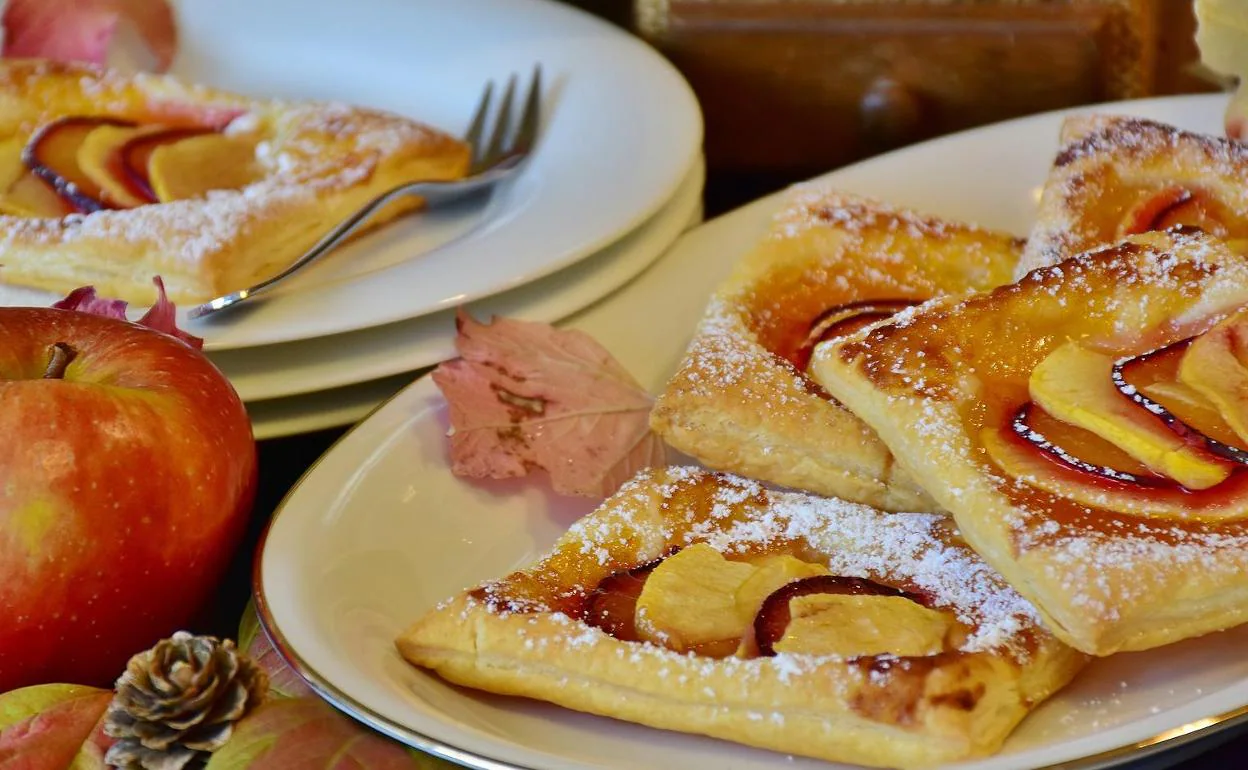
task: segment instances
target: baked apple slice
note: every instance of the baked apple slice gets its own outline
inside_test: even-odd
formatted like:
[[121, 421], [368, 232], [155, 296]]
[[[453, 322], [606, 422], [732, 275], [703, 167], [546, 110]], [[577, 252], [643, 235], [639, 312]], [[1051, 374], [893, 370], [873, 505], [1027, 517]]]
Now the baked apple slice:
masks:
[[1242, 442], [1248, 442], [1248, 367], [1243, 363], [1248, 356], [1248, 341], [1244, 338], [1248, 331], [1248, 312], [1242, 312], [1191, 341], [1179, 366], [1178, 375], [1179, 381], [1210, 402]]
[[1128, 211], [1119, 228], [1119, 238], [1150, 231], [1164, 230], [1177, 226], [1193, 227], [1218, 236], [1227, 236], [1226, 219], [1228, 214], [1209, 193], [1179, 185], [1169, 185], [1157, 191], [1148, 193]]
[[76, 162], [83, 175], [92, 181], [101, 192], [104, 201], [122, 208], [131, 208], [156, 202], [145, 187], [138, 185], [126, 170], [122, 157], [122, 149], [134, 139], [166, 130], [162, 125], [138, 126], [105, 124], [97, 126], [86, 135], [77, 149]]
[[[948, 624], [942, 621], [933, 623], [929, 613], [938, 615], [915, 601], [916, 597], [898, 589], [863, 578], [819, 575], [787, 583], [768, 596], [755, 616], [753, 628], [759, 654], [768, 656], [783, 652], [850, 657], [883, 654], [903, 656], [932, 654], [942, 647]], [[933, 634], [936, 639], [935, 647], [931, 644]]]
[[603, 630], [615, 638], [627, 641], [638, 641], [639, 637], [634, 623], [637, 601], [650, 574], [659, 562], [655, 562], [635, 568], [614, 573], [601, 581], [587, 597], [583, 616], [586, 623]]
[[154, 148], [147, 162], [148, 179], [152, 193], [161, 202], [199, 197], [212, 190], [239, 189], [261, 177], [256, 161], [256, 144], [254, 139], [212, 132], [183, 138], [177, 141], [160, 144]]
[[805, 371], [815, 346], [823, 342], [848, 335], [868, 325], [888, 318], [906, 308], [918, 304], [916, 300], [896, 299], [883, 299], [881, 300], [868, 300], [838, 305], [827, 309], [814, 319], [805, 338], [795, 353], [794, 365], [800, 371]]
[[727, 560], [716, 550], [703, 542], [684, 549], [660, 563], [649, 576], [636, 602], [635, 627], [638, 638], [680, 652], [692, 652], [710, 657], [723, 657], [735, 653], [753, 617], [736, 603], [737, 591], [760, 569], [750, 563]]
[[1072, 340], [1058, 346], [1034, 368], [1029, 381], [1029, 394], [1036, 404], [1055, 418], [1084, 429], [1110, 442], [1153, 471], [1172, 479], [1188, 489], [1206, 489], [1224, 481], [1235, 467], [1226, 460], [1211, 453], [1204, 445], [1203, 436], [1168, 425], [1164, 417], [1147, 409], [1123, 393], [1114, 383], [1115, 358]]
[[161, 147], [214, 132], [208, 127], [172, 127], [165, 130], [149, 133], [134, 137], [123, 145], [120, 152], [122, 171], [127, 178], [127, 182], [142, 192], [143, 196], [154, 201], [158, 200], [150, 179], [149, 170], [151, 157]]
[[58, 218], [73, 211], [55, 192], [47, 183], [32, 174], [22, 160], [23, 142], [19, 139], [11, 139], [0, 145], [0, 214], [27, 217], [43, 217]]
[[[1097, 451], [1093, 442], [1101, 439], [1090, 432], [1080, 448], [1093, 445], [1093, 452], [1075, 451], [1069, 447], [1078, 443], [1069, 436], [1057, 441], [1037, 428], [1033, 410], [1039, 408], [1034, 404], [1027, 403], [1005, 413], [998, 424], [985, 426], [978, 437], [987, 457], [1008, 476], [1033, 487], [1091, 508], [1150, 517], [1180, 519], [1198, 518], [1212, 520], [1242, 518], [1242, 497], [1248, 493], [1248, 472], [1239, 469], [1218, 485], [1202, 490], [1189, 489], [1172, 480], [1152, 473], [1144, 466], [1130, 467], [1130, 457], [1103, 464], [1087, 458]], [[1108, 445], [1099, 448], [1101, 453], [1111, 453], [1118, 448]]]
[[87, 213], [109, 208], [104, 191], [78, 164], [79, 150], [90, 134], [100, 126], [133, 127], [134, 123], [114, 118], [73, 116], [59, 119], [45, 125], [35, 132], [23, 150], [22, 160], [30, 171], [45, 181], [78, 212]]

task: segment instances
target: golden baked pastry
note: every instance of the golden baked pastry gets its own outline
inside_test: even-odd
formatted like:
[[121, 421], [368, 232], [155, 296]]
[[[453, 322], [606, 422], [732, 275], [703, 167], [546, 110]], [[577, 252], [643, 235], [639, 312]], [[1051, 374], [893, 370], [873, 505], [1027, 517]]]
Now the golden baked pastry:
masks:
[[817, 348], [811, 368], [816, 379], [877, 431], [898, 459], [953, 516], [968, 543], [1040, 611], [1048, 628], [1077, 649], [1099, 655], [1150, 648], [1240, 624], [1248, 619], [1248, 428], [1241, 410], [1248, 409], [1248, 352], [1238, 340], [1248, 338], [1248, 317], [1236, 311], [1248, 302], [1248, 259], [1211, 235], [1190, 231], [1136, 234], [1122, 243], [1034, 271], [1017, 283], [962, 300], [934, 300], [914, 311]]
[[1036, 220], [1015, 276], [1138, 233], [1184, 225], [1198, 227], [1216, 235], [1233, 238], [1248, 238], [1248, 146], [1224, 138], [1190, 132], [1154, 121], [1113, 115], [1091, 114], [1066, 118], [1061, 131], [1060, 148], [1043, 189]]
[[815, 186], [797, 188], [773, 221], [769, 231], [714, 294], [683, 360], [652, 410], [651, 427], [669, 443], [711, 468], [891, 510], [933, 511], [932, 500], [909, 476], [896, 467], [886, 447], [852, 414], [831, 400], [803, 371], [814, 341], [843, 333], [935, 295], [987, 288], [1010, 280], [1022, 243], [1011, 236], [944, 221], [868, 199]]
[[847, 502], [767, 489], [755, 481], [693, 468], [673, 467], [643, 471], [593, 513], [578, 522], [534, 565], [452, 597], [405, 630], [396, 642], [403, 657], [458, 684], [497, 693], [532, 697], [575, 709], [666, 729], [703, 734], [793, 754], [886, 767], [919, 768], [993, 752], [1029, 710], [1066, 684], [1087, 660], [1040, 628], [1033, 609], [956, 537], [946, 517], [930, 514], [889, 514]]
[[[395, 115], [337, 104], [252, 99], [150, 74], [130, 76], [90, 67], [31, 60], [5, 60], [0, 67], [0, 247], [4, 254], [1, 277], [5, 282], [62, 292], [90, 283], [103, 294], [147, 305], [154, 299], [152, 276], [160, 274], [173, 301], [198, 302], [254, 283], [279, 272], [345, 216], [386, 189], [407, 181], [456, 179], [466, 172], [471, 149], [463, 142], [427, 126]], [[390, 206], [369, 224], [373, 228], [420, 204], [415, 198]]]

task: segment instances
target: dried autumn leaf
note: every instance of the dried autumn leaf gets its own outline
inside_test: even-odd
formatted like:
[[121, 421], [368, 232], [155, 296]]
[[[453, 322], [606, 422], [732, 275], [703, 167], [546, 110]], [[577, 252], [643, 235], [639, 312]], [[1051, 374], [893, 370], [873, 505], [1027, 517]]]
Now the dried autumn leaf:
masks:
[[70, 684], [49, 684], [22, 688], [0, 694], [0, 768], [18, 770], [87, 770], [105, 769], [104, 755], [112, 741], [102, 733], [102, 722], [105, 711], [113, 695], [112, 691]]
[[130, 23], [154, 60], [154, 70], [163, 72], [169, 68], [177, 49], [177, 30], [172, 10], [166, 0], [8, 0], [0, 20], [4, 30], [3, 56], [18, 58], [43, 58], [66, 62], [84, 62], [103, 66], [108, 63], [109, 54], [118, 37], [119, 27]]
[[[173, 336], [195, 349], [203, 349], [203, 340], [177, 327], [176, 320], [176, 305], [168, 299], [162, 278], [157, 276], [153, 279], [158, 291], [157, 300], [136, 323]], [[128, 304], [122, 300], [102, 298], [98, 296], [93, 286], [85, 286], [74, 290], [63, 299], [53, 304], [52, 307], [125, 320]]]
[[450, 406], [452, 470], [456, 475], [475, 478], [508, 478], [526, 475], [534, 467], [548, 471], [554, 490], [560, 494], [604, 497], [641, 469], [664, 463], [664, 444], [649, 428], [648, 417], [654, 400], [612, 356], [590, 336], [577, 330], [559, 330], [547, 324], [495, 317], [490, 324], [480, 324], [461, 310], [457, 318], [457, 348], [462, 358], [439, 365], [432, 377]]
[[265, 703], [238, 723], [229, 742], [212, 755], [206, 770], [360, 770], [452, 770], [455, 766], [434, 757], [418, 753], [372, 731], [336, 711], [317, 697], [277, 698]]
[[315, 693], [299, 675], [286, 662], [273, 646], [261, 627], [253, 601], [249, 601], [242, 616], [238, 636], [238, 647], [269, 676], [270, 694], [286, 697], [315, 697]]

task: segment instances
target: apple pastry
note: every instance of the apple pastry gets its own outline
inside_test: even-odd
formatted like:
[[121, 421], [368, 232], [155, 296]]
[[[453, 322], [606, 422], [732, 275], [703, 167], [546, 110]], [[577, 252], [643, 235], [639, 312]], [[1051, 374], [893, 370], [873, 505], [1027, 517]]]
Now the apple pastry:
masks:
[[682, 362], [652, 410], [651, 427], [671, 445], [713, 468], [820, 494], [836, 496], [890, 510], [933, 511], [933, 501], [911, 477], [895, 465], [888, 450], [869, 429], [807, 376], [806, 367], [813, 346], [937, 295], [988, 288], [1010, 280], [1022, 243], [1012, 236], [948, 222], [868, 199], [811, 186], [799, 188], [774, 220], [767, 235], [742, 261], [712, 298]]
[[[466, 173], [471, 149], [465, 143], [430, 127], [393, 115], [338, 104], [257, 100], [150, 74], [129, 76], [88, 66], [33, 60], [0, 61], [0, 217], [0, 248], [4, 250], [2, 281], [62, 293], [89, 283], [105, 295], [147, 305], [154, 300], [152, 276], [161, 275], [172, 300], [196, 303], [255, 283], [279, 272], [352, 211], [385, 190], [407, 181], [456, 179]], [[373, 228], [421, 204], [414, 198], [389, 206], [369, 223]]]
[[919, 768], [994, 752], [1027, 712], [1066, 684], [1088, 660], [1041, 628], [1033, 608], [957, 538], [947, 517], [931, 514], [890, 514], [849, 502], [767, 489], [755, 481], [700, 469], [675, 467], [643, 471], [591, 514], [578, 522], [536, 564], [448, 599], [403, 632], [396, 643], [404, 659], [462, 685], [497, 693], [524, 696], [660, 728], [707, 735], [788, 753], [877, 766]]
[[1107, 245], [1134, 234], [1180, 226], [1193, 226], [1224, 238], [1248, 238], [1248, 189], [1243, 182], [1248, 175], [1248, 146], [1220, 137], [1190, 132], [1153, 121], [1130, 117], [1092, 114], [1066, 118], [1060, 134], [1060, 148], [1043, 189], [1038, 214], [1016, 274], [1020, 276], [1037, 267], [1046, 266], [1091, 249]]
[[1150, 648], [1248, 621], [1248, 352], [1248, 258], [1206, 232], [1182, 229], [1134, 235], [1118, 244], [1031, 272], [1017, 283], [963, 299], [935, 300], [911, 312], [817, 347], [812, 364], [813, 377], [876, 430], [898, 459], [954, 517], [967, 542], [1038, 608], [1048, 628], [1073, 647], [1097, 655]]

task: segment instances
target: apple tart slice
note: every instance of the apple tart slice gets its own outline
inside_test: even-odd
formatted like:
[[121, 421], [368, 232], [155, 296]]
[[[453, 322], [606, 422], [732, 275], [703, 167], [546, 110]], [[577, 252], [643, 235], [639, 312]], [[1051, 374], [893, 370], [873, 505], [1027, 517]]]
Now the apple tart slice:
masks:
[[773, 221], [770, 230], [714, 294], [684, 358], [652, 410], [652, 428], [670, 444], [712, 468], [897, 511], [933, 510], [933, 501], [913, 479], [895, 466], [888, 450], [869, 429], [807, 376], [806, 365], [815, 342], [844, 334], [936, 295], [988, 288], [1009, 280], [1023, 244], [1014, 237], [963, 224], [951, 223], [869, 199], [812, 186], [799, 187]]
[[1224, 238], [1248, 238], [1248, 146], [1222, 137], [1190, 132], [1150, 120], [1113, 115], [1091, 114], [1068, 117], [1061, 128], [1060, 147], [1043, 189], [1037, 218], [1015, 275], [1020, 276], [1035, 268], [1050, 265], [1085, 251], [1113, 243], [1134, 234], [1180, 226], [1195, 227]]
[[1208, 233], [1186, 230], [1135, 235], [1120, 244], [1035, 270], [1017, 283], [961, 300], [939, 300], [817, 349], [811, 369], [820, 383], [873, 427], [905, 466], [953, 516], [968, 542], [1040, 611], [1048, 627], [1073, 647], [1097, 655], [1155, 647], [1248, 621], [1248, 375], [1248, 314], [1248, 259]]
[[[461, 141], [425, 125], [394, 115], [338, 104], [253, 99], [151, 74], [128, 76], [94, 67], [34, 60], [0, 60], [0, 87], [6, 95], [0, 106], [0, 246], [4, 252], [0, 281], [63, 293], [89, 283], [103, 294], [146, 305], [153, 301], [152, 277], [160, 274], [173, 301], [197, 302], [250, 285], [279, 272], [345, 216], [385, 190], [407, 181], [456, 179], [466, 173], [471, 149]], [[373, 228], [421, 204], [414, 198], [387, 208], [368, 223]]]
[[545, 700], [565, 707], [666, 729], [712, 736], [788, 753], [877, 766], [916, 768], [992, 753], [1031, 709], [1067, 683], [1088, 660], [1041, 628], [1033, 609], [958, 539], [946, 517], [930, 514], [890, 514], [844, 501], [770, 490], [751, 480], [689, 467], [645, 470], [565, 534], [544, 557], [525, 569], [471, 589], [442, 603], [401, 634], [396, 643], [404, 658], [453, 682], [478, 689]]

